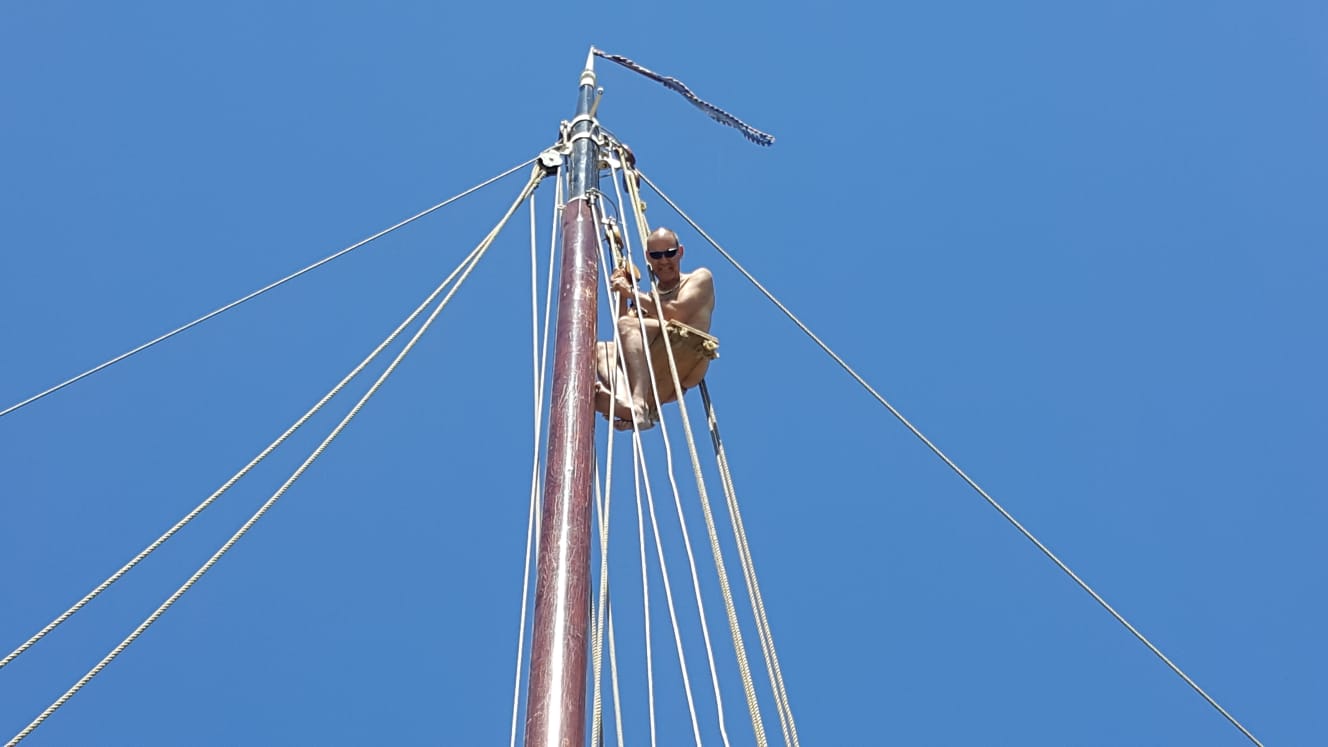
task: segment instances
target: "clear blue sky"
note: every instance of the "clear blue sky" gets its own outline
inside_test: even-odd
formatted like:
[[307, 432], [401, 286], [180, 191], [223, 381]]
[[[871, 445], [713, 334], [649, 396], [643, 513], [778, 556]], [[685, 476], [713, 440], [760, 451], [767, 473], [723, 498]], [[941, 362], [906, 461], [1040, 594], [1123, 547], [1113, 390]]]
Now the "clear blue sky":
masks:
[[[634, 147], [644, 170], [931, 438], [1269, 746], [1328, 742], [1324, 450], [1327, 445], [1328, 9], [1316, 2], [986, 3], [764, 5], [622, 4], [601, 9], [496, 3], [74, 3], [55, 0], [0, 8], [0, 222], [5, 242], [0, 317], [0, 408], [14, 403], [536, 155], [573, 113], [577, 77], [590, 44], [637, 59], [779, 138], [772, 149], [756, 148], [656, 84], [601, 62], [602, 122]], [[507, 744], [531, 445], [528, 260], [524, 213], [398, 374], [267, 518], [150, 631], [24, 743], [36, 745]], [[804, 338], [656, 198], [650, 219], [679, 228], [691, 262], [715, 270], [722, 357], [710, 376], [803, 744], [1242, 745], [1246, 740], [1023, 539]], [[485, 233], [521, 186], [519, 176], [0, 421], [0, 650], [10, 651], [206, 497], [355, 365]], [[279, 485], [336, 419], [324, 417], [131, 576], [0, 674], [0, 738], [15, 734], [153, 610]], [[661, 699], [661, 745], [688, 744], [685, 714], [673, 686]], [[724, 692], [734, 744], [750, 743], [740, 690], [730, 677]], [[631, 690], [629, 742], [646, 743], [640, 678]], [[732, 659], [717, 601], [711, 623], [722, 658]], [[635, 553], [624, 491], [618, 548]], [[619, 628], [622, 657], [639, 656], [639, 631]], [[691, 645], [694, 688], [707, 693], [699, 647]], [[672, 644], [659, 638], [656, 659], [668, 671]]]

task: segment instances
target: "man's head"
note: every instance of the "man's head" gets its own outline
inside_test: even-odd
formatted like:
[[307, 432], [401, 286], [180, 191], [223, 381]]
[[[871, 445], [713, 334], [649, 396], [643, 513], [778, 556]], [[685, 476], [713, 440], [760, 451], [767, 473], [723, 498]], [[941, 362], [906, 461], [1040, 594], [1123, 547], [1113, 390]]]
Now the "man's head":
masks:
[[680, 262], [684, 253], [684, 248], [679, 242], [676, 233], [661, 226], [649, 235], [646, 245], [646, 253], [647, 261], [652, 272], [665, 287], [677, 282], [680, 276]]

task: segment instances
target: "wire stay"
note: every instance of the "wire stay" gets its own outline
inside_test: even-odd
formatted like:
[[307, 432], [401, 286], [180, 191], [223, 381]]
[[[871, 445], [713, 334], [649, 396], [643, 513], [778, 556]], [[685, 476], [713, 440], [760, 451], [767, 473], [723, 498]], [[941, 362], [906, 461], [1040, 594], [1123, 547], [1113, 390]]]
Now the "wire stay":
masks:
[[292, 474], [238, 530], [164, 602], [129, 635], [76, 683], [7, 743], [5, 747], [13, 747], [28, 736], [116, 658], [157, 620], [205, 574], [268, 512], [290, 487], [326, 449], [377, 392], [434, 322], [489, 249], [503, 227], [523, 201], [527, 199], [545, 175], [537, 165], [526, 186], [500, 221], [480, 243], [462, 274], [417, 331], [374, 383], [348, 413]]
[[282, 285], [369, 243], [432, 213], [501, 179], [532, 163], [537, 159], [532, 158], [400, 222], [244, 296], [154, 339], [104, 362], [75, 376], [0, 411], [0, 417], [7, 415], [158, 344]]
[[916, 437], [1017, 530], [1176, 674], [1253, 743], [1263, 747], [1258, 739], [1135, 627], [1118, 612], [1097, 592], [1082, 579], [952, 460], [814, 333], [669, 197], [643, 173], [638, 170], [637, 174], [686, 222], [704, 238], [726, 260], [873, 397]]

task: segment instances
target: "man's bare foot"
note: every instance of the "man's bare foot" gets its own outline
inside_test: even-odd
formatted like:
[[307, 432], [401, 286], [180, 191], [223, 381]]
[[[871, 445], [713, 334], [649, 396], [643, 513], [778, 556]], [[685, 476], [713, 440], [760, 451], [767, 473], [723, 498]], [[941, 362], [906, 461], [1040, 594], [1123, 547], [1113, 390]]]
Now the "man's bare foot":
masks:
[[611, 406], [613, 399], [613, 394], [601, 381], [597, 380], [595, 384], [594, 402], [595, 410], [603, 416], [606, 420], [610, 420]]
[[638, 431], [645, 431], [651, 429], [656, 424], [657, 420], [642, 409], [631, 413], [626, 417], [620, 416], [615, 419], [612, 426], [617, 430], [622, 431], [632, 430], [634, 420]]

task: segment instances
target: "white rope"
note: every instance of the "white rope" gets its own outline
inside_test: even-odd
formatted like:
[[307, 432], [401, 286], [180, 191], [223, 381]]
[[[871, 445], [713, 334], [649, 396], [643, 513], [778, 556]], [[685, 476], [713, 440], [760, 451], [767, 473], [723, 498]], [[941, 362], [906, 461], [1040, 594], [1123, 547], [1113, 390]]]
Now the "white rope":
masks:
[[[724, 718], [723, 706], [716, 665], [699, 582], [699, 575], [682, 505], [680, 490], [676, 480], [670, 442], [666, 422], [661, 418], [659, 424], [665, 453], [666, 471], [673, 496], [681, 535], [687, 557], [694, 596], [697, 606], [698, 617], [708, 662], [716, 708], [717, 719], [723, 743], [729, 745]], [[639, 440], [639, 431], [634, 420], [633, 424], [634, 438]], [[646, 353], [646, 369], [651, 370], [648, 347]], [[657, 390], [654, 394], [657, 414], [660, 409]], [[638, 322], [641, 323], [640, 308], [638, 304]], [[651, 371], [652, 389], [656, 389]], [[659, 540], [657, 535], [656, 540], [658, 546]], [[645, 335], [642, 329], [643, 340]]]
[[[644, 526], [644, 511], [641, 500], [643, 463], [639, 461], [639, 433], [633, 432], [633, 474], [637, 515], [643, 610], [643, 617], [647, 686], [647, 699], [651, 747], [657, 747], [657, 732], [654, 686], [648, 563], [647, 558], [647, 542]], [[692, 697], [672, 602], [671, 594], [667, 594], [670, 616], [673, 621], [675, 639], [678, 643], [680, 661], [684, 662], [682, 669], [684, 686], [696, 740], [700, 744], [699, 727]], [[611, 298], [612, 312], [615, 322], [612, 326], [615, 349], [621, 361], [621, 341], [616, 322], [616, 314], [619, 301], [617, 293], [610, 290], [607, 296]], [[624, 223], [621, 234], [624, 244], [624, 257], [631, 257], [631, 239]], [[615, 371], [610, 384], [611, 398], [610, 413], [616, 402], [618, 378]], [[617, 183], [617, 169], [612, 172], [618, 206], [622, 204], [622, 196]], [[660, 557], [666, 592], [669, 592], [667, 572]], [[656, 526], [652, 500], [650, 507], [652, 527]], [[609, 445], [611, 450], [615, 428], [609, 430]], [[605, 257], [601, 264], [608, 264]]]
[[[691, 427], [682, 386], [666, 325], [661, 324], [661, 332], [675, 391], [679, 393], [678, 404], [686, 441], [697, 485], [698, 493], [706, 526], [736, 657], [757, 745], [763, 747], [768, 744], [742, 635], [736, 612], [726, 566], [723, 556], [694, 437]], [[663, 308], [657, 288], [651, 288], [657, 308]], [[652, 385], [658, 403], [657, 386], [651, 369]]]
[[[551, 347], [549, 340], [553, 324], [553, 295], [555, 272], [557, 264], [557, 250], [562, 219], [565, 209], [565, 183], [563, 175], [559, 174], [555, 181], [555, 208], [551, 226], [548, 273], [546, 277], [545, 300], [541, 347], [540, 377], [541, 393], [541, 417], [542, 411], [543, 394], [548, 380], [549, 354]], [[536, 535], [536, 550], [541, 540], [541, 530], [542, 514], [537, 514]]]
[[[679, 489], [674, 472], [672, 449], [667, 426], [662, 417], [662, 409], [648, 344], [648, 339], [641, 305], [636, 304], [636, 315], [645, 353], [645, 367], [650, 380], [650, 388], [656, 413], [661, 415], [660, 425], [668, 477], [672, 489], [680, 530], [688, 560], [701, 629], [709, 666], [719, 728], [724, 745], [729, 745], [724, 715], [722, 695], [705, 613], [695, 558], [691, 545]], [[679, 393], [680, 410], [684, 419], [684, 428], [697, 472], [698, 483], [721, 584], [725, 591], [725, 601], [741, 669], [746, 669], [746, 659], [740, 633], [736, 631], [736, 617], [732, 613], [731, 593], [727, 591], [727, 578], [705, 495], [704, 482], [700, 477], [699, 464], [682, 400], [682, 388], [678, 378], [667, 336], [666, 325], [661, 317], [660, 326], [675, 381], [675, 391]], [[633, 182], [629, 179], [628, 188], [633, 200], [633, 213], [643, 249], [647, 243], [645, 218], [640, 207], [641, 203]], [[758, 714], [753, 713], [753, 722], [758, 744], [765, 745], [764, 731]], [[748, 671], [744, 679], [745, 690], [753, 693], [748, 697], [749, 709], [755, 701]], [[664, 305], [652, 283], [655, 308], [662, 309]]]
[[[701, 597], [700, 583], [696, 570], [696, 559], [692, 552], [692, 545], [689, 539], [683, 515], [683, 506], [673, 471], [672, 453], [668, 441], [668, 431], [661, 420], [660, 427], [664, 437], [664, 447], [667, 458], [669, 483], [673, 489], [673, 499], [679, 513], [679, 524], [688, 558], [688, 564], [692, 571], [692, 588], [696, 595], [697, 608], [704, 640], [706, 659], [710, 667], [710, 681], [713, 686], [721, 738], [727, 747], [729, 742], [724, 725], [724, 704], [721, 699], [709, 630], [705, 621], [705, 607]], [[647, 495], [651, 509], [651, 523], [655, 531], [656, 552], [659, 553], [661, 574], [664, 578], [664, 591], [668, 598], [669, 614], [673, 623], [673, 631], [683, 677], [684, 688], [687, 692], [688, 707], [692, 709], [692, 721], [697, 745], [701, 743], [700, 725], [693, 706], [691, 680], [687, 672], [687, 661], [683, 653], [683, 641], [673, 605], [672, 591], [668, 581], [668, 570], [664, 563], [663, 547], [660, 543], [659, 528], [655, 519], [655, 507], [647, 475]], [[624, 384], [631, 388], [632, 382], [629, 378], [623, 351], [623, 343], [616, 322], [616, 313], [618, 309], [618, 294], [611, 294], [612, 313], [615, 317], [614, 332], [615, 350], [624, 375]], [[640, 451], [640, 433], [639, 424], [633, 416], [632, 423], [632, 439], [641, 471], [645, 471], [645, 454]], [[649, 367], [649, 350], [647, 350], [647, 370], [651, 379], [651, 388], [655, 388], [653, 373]], [[630, 264], [632, 259], [629, 248], [624, 241], [624, 250], [628, 251], [624, 256]], [[640, 307], [637, 303], [636, 311], [637, 323], [642, 324]], [[659, 397], [656, 392], [655, 411], [660, 412]], [[608, 258], [602, 256], [602, 265], [608, 265]], [[641, 339], [645, 340], [644, 328], [641, 328]], [[618, 182], [615, 175], [615, 190]]]
[[[518, 632], [518, 648], [516, 657], [510, 739], [510, 747], [515, 747], [516, 742], [524, 653], [525, 634], [528, 616], [529, 581], [531, 573], [531, 561], [535, 539], [534, 534], [538, 511], [538, 501], [537, 497], [538, 481], [536, 477], [532, 488], [532, 495], [530, 500], [523, 577], [522, 591]], [[538, 469], [539, 458], [537, 454], [534, 461]]]
[[[548, 377], [548, 358], [550, 349], [549, 338], [553, 323], [552, 313], [553, 307], [553, 292], [558, 242], [561, 220], [565, 210], [564, 197], [564, 180], [561, 174], [555, 180], [555, 209], [551, 228], [548, 273], [546, 283], [540, 369], [541, 405], [538, 409], [542, 417], [542, 399]], [[542, 512], [536, 512], [535, 547], [538, 553], [541, 539]]]
[[615, 713], [615, 722], [618, 747], [624, 747], [623, 722], [619, 682], [619, 674], [614, 632], [612, 607], [610, 602], [608, 610], [608, 634], [610, 657], [610, 664], [612, 691]]
[[511, 168], [506, 171], [398, 223], [228, 304], [118, 356], [0, 411], [0, 418], [115, 364], [263, 294], [396, 230], [513, 173], [537, 159], [533, 158]]
[[[619, 381], [614, 364], [621, 364], [621, 370], [626, 371], [622, 356], [622, 344], [616, 322], [616, 311], [618, 307], [620, 294], [612, 288], [609, 267], [613, 262], [601, 240], [604, 221], [603, 206], [594, 202], [596, 219], [601, 230], [596, 232], [597, 250], [600, 255], [601, 274], [606, 290], [605, 296], [609, 301], [612, 316], [615, 320], [612, 331], [616, 361], [606, 364], [611, 373], [608, 385], [610, 401], [609, 407], [610, 419], [617, 401]], [[640, 473], [635, 455], [633, 460], [641, 551], [644, 615], [651, 739], [651, 744], [655, 745], [656, 731], [654, 700], [653, 660], [651, 649], [648, 578], [646, 569], [644, 532], [640, 525], [641, 508], [640, 503]], [[695, 731], [699, 728], [684, 663], [684, 685]], [[608, 464], [612, 462], [616, 429], [611, 427], [608, 432], [606, 450]], [[666, 594], [669, 602], [671, 617], [673, 614], [671, 593], [668, 588], [666, 579]], [[675, 637], [679, 646], [681, 645], [675, 618]], [[594, 738], [599, 732], [593, 732], [591, 745], [595, 744]], [[630, 381], [621, 382], [630, 387]], [[602, 568], [602, 574], [608, 569]], [[620, 745], [622, 739], [619, 733]]]
[[[590, 745], [601, 745], [602, 709], [602, 669], [604, 630], [608, 600], [608, 556], [608, 493], [610, 488], [611, 466], [606, 466], [605, 484], [601, 485], [598, 467], [595, 474], [595, 517], [600, 558], [597, 601], [592, 607], [595, 622], [591, 629], [592, 669], [593, 685], [591, 731]], [[613, 459], [610, 452], [608, 459]]]
[[[637, 464], [636, 451], [637, 445], [633, 440], [633, 472], [637, 518], [643, 611], [644, 645], [647, 685], [647, 699], [651, 747], [656, 747], [657, 743], [653, 668], [652, 641], [650, 619], [650, 605], [647, 554], [647, 540], [644, 528], [644, 511], [641, 500], [641, 471]], [[688, 691], [688, 701], [690, 706], [690, 691]], [[693, 718], [695, 723], [694, 709]]]
[[[516, 741], [525, 645], [525, 635], [528, 619], [529, 587], [532, 574], [532, 557], [537, 546], [540, 518], [539, 501], [543, 396], [547, 359], [542, 353], [539, 335], [538, 302], [538, 261], [535, 235], [536, 229], [535, 202], [531, 199], [531, 286], [533, 409], [533, 450], [527, 533], [523, 569], [523, 578], [514, 682], [514, 688], [510, 735], [510, 747], [515, 747]], [[562, 211], [560, 181], [555, 178], [555, 231], [558, 216]], [[546, 293], [545, 310], [545, 338], [547, 334], [551, 297]], [[553, 245], [551, 241], [549, 266], [550, 290], [553, 274]]]
[[481, 243], [473, 259], [448, 293], [438, 304], [420, 328], [352, 409], [272, 496], [245, 522], [243, 526], [182, 585], [129, 635], [72, 687], [7, 743], [6, 747], [17, 745], [99, 673], [159, 618], [229, 551], [272, 507], [344, 429], [382, 385], [428, 329], [477, 265], [509, 218], [539, 183], [542, 174], [538, 165], [526, 187], [498, 224]]
[[[698, 718], [693, 699], [680, 629], [674, 604], [666, 561], [664, 555], [648, 472], [646, 465], [639, 432], [634, 431], [632, 440], [635, 464], [640, 483], [644, 484], [656, 552], [661, 571], [661, 575], [685, 692], [696, 745], [700, 747], [702, 743]], [[655, 745], [655, 727], [653, 685], [652, 678], [651, 699], [651, 723], [652, 745]], [[647, 648], [649, 648], [649, 606], [646, 610], [647, 630]]]
[[[600, 485], [598, 470], [596, 471], [595, 496], [596, 519], [599, 527], [600, 555], [601, 559], [599, 603], [591, 606], [595, 613], [596, 624], [592, 629], [592, 650], [594, 654], [594, 709], [592, 715], [592, 734], [589, 745], [602, 745], [602, 653], [607, 621], [614, 706], [616, 731], [619, 745], [623, 745], [622, 715], [618, 683], [616, 652], [613, 645], [611, 600], [608, 591], [608, 564], [609, 516], [611, 501], [611, 467], [606, 467], [605, 485]], [[613, 461], [610, 453], [608, 461]]]
[[[724, 560], [685, 400], [684, 392], [667, 327], [661, 318], [661, 333], [675, 392], [679, 394], [678, 403], [685, 436], [723, 600], [756, 743], [760, 747], [765, 747], [768, 743], [747, 655]], [[632, 203], [632, 215], [644, 244], [646, 240], [647, 227], [635, 181], [628, 178], [628, 189]], [[658, 395], [658, 386], [647, 347], [647, 364], [656, 412], [663, 412]], [[711, 665], [722, 734], [727, 744], [727, 737], [724, 733], [722, 702], [719, 698], [719, 684], [712, 657]], [[665, 440], [665, 447], [672, 481], [672, 456], [666, 428], [661, 424]], [[656, 308], [664, 308], [656, 286], [652, 284], [651, 291]], [[680, 522], [683, 521], [679, 503]], [[615, 189], [619, 182], [614, 178]]]
[[[596, 610], [594, 644], [592, 652], [594, 684], [593, 695], [591, 745], [600, 745], [602, 718], [602, 662], [604, 630], [609, 599], [609, 567], [608, 563], [609, 541], [609, 513], [611, 502], [614, 451], [613, 447], [615, 430], [610, 428], [607, 439], [602, 506], [598, 512], [600, 560], [598, 603]], [[603, 208], [601, 201], [591, 199], [592, 214], [598, 225], [596, 233], [596, 250], [601, 257], [600, 268], [604, 282], [608, 287], [610, 275], [602, 241], [604, 223]], [[616, 375], [610, 385], [610, 399], [616, 397]], [[597, 470], [596, 475], [596, 499], [598, 508], [601, 497]], [[613, 300], [609, 302], [616, 308], [618, 302], [615, 294], [611, 292], [605, 295]]]
[[1018, 531], [1154, 654], [1159, 659], [1253, 743], [1262, 746], [1260, 741], [1137, 629], [1028, 530], [905, 417], [778, 300], [642, 172], [637, 171], [641, 178], [728, 261], [815, 343], [884, 407], [917, 438]]
[[717, 462], [729, 510], [736, 543], [762, 648], [763, 656], [774, 696], [785, 744], [797, 747], [799, 743], [798, 737], [771, 631], [758, 583], [749, 543], [742, 520], [730, 469], [720, 436], [717, 419], [706, 381], [702, 380], [699, 386], [716, 455]]
[[200, 514], [290, 437], [357, 376], [414, 321], [451, 282], [474, 257], [476, 252], [472, 251], [453, 271], [405, 320], [347, 375], [281, 435], [230, 478], [218, 489], [127, 563], [58, 617], [0, 661], [0, 668], [6, 666], [116, 582]]

